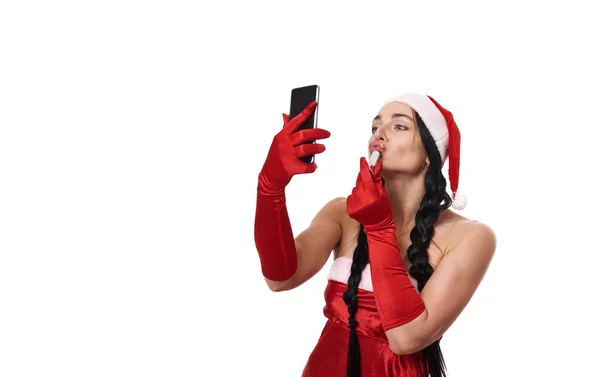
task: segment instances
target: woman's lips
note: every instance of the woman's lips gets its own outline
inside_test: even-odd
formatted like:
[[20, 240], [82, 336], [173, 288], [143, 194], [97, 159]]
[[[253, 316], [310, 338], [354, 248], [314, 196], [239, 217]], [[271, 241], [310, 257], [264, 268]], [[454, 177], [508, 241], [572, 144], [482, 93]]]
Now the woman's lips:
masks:
[[380, 143], [376, 143], [371, 143], [369, 146], [369, 153], [374, 153], [372, 152], [377, 151], [381, 153], [385, 151], [385, 147]]

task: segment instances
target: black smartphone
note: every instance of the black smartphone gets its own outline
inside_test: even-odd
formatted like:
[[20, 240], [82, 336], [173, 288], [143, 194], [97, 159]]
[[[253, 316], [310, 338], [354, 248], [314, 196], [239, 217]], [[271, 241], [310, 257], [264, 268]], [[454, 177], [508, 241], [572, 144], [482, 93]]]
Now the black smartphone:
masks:
[[[311, 86], [300, 87], [292, 89], [291, 94], [291, 102], [290, 106], [289, 119], [292, 119], [298, 115], [313, 101], [319, 101], [319, 93], [320, 89], [318, 85], [309, 85]], [[318, 110], [319, 106], [317, 106], [312, 115], [296, 130], [308, 129], [317, 127]], [[313, 163], [315, 159], [315, 155], [310, 155], [299, 158], [304, 162], [309, 163]], [[315, 141], [311, 142], [315, 144]]]

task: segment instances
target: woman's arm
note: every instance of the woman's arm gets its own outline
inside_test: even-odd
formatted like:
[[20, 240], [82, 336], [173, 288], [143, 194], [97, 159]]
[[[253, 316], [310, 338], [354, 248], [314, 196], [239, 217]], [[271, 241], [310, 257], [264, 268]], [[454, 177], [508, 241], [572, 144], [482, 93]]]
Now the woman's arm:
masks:
[[316, 215], [307, 229], [298, 235], [295, 239], [295, 244], [298, 262], [298, 266], [294, 275], [288, 279], [283, 281], [275, 281], [264, 278], [271, 290], [277, 292], [290, 290], [299, 286], [308, 280], [320, 271], [327, 261], [333, 249], [339, 244], [342, 234], [341, 215], [345, 213], [345, 198], [340, 197], [329, 201]]
[[360, 161], [360, 170], [356, 185], [346, 202], [348, 214], [363, 225], [367, 239], [374, 297], [381, 321], [392, 351], [397, 354], [411, 354], [427, 347], [442, 335], [464, 308], [474, 293], [487, 269], [495, 250], [496, 240], [492, 230], [483, 224], [474, 222], [464, 222], [466, 226], [460, 231], [455, 229], [461, 240], [455, 247], [450, 246], [449, 251], [430, 278], [420, 295], [415, 290], [404, 267], [397, 243], [395, 227], [389, 200], [380, 175], [382, 166], [381, 160], [377, 163], [372, 172], [363, 156]]
[[297, 129], [313, 112], [317, 104], [313, 101], [297, 116], [290, 120], [287, 115], [283, 114], [284, 126], [274, 137], [262, 168], [258, 175], [254, 232], [254, 238], [261, 265], [261, 269], [263, 276], [271, 280], [281, 281], [288, 280], [298, 271], [298, 261], [294, 237], [286, 207], [286, 187], [295, 175], [312, 173], [318, 168], [315, 163], [306, 163], [300, 160], [303, 156], [322, 153], [325, 149], [325, 145], [313, 141], [329, 138], [329, 131], [317, 128], [301, 130]]
[[460, 234], [464, 235], [461, 241], [448, 251], [426, 284], [420, 295], [426, 309], [423, 313], [411, 321], [400, 326], [389, 329], [386, 332], [392, 351], [397, 354], [412, 354], [425, 348], [441, 337], [464, 309], [472, 297], [483, 278], [495, 253], [496, 245], [496, 238], [494, 232], [487, 225], [477, 222], [465, 222]]

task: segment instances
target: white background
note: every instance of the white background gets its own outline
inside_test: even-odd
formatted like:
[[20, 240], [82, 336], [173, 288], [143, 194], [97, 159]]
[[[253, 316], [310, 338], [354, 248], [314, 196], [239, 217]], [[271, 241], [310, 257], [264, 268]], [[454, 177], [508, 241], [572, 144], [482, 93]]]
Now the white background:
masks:
[[464, 215], [491, 225], [498, 237], [498, 251], [481, 288], [441, 342], [450, 376], [570, 376], [597, 374], [598, 304], [597, 164], [599, 59], [597, 53], [598, 15], [582, 1], [560, 6], [539, 1], [442, 5], [422, 2], [228, 2], [156, 1], [50, 2], [4, 1], [0, 6], [0, 376], [299, 376], [325, 322], [323, 292], [330, 263], [312, 280], [292, 292], [272, 293], [263, 282], [253, 239], [256, 178], [274, 134], [281, 128], [281, 112], [287, 112], [291, 87], [315, 84], [321, 85], [320, 126], [333, 132], [315, 174], [295, 177], [287, 190], [289, 211], [295, 233], [306, 227], [318, 209], [330, 199], [350, 194], [369, 135], [371, 120], [387, 97], [410, 90], [429, 94], [453, 112], [463, 135], [460, 187], [470, 200]]

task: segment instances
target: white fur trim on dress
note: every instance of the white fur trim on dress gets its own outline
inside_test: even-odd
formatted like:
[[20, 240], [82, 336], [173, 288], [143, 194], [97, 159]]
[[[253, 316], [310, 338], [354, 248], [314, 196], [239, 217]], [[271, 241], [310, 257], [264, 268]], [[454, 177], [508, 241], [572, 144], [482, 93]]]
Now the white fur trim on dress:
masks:
[[445, 118], [433, 102], [425, 95], [414, 93], [406, 93], [401, 95], [392, 97], [385, 102], [386, 105], [392, 102], [401, 102], [405, 103], [411, 107], [420, 115], [434, 139], [441, 157], [442, 163], [446, 162], [449, 136], [447, 124]]
[[[347, 284], [350, 274], [352, 262], [352, 258], [343, 256], [336, 258], [332, 265], [327, 279]], [[364, 270], [363, 269], [361, 280], [358, 288], [373, 292], [370, 264], [367, 264]], [[413, 278], [409, 276], [411, 283], [418, 293], [418, 287], [417, 283]]]

